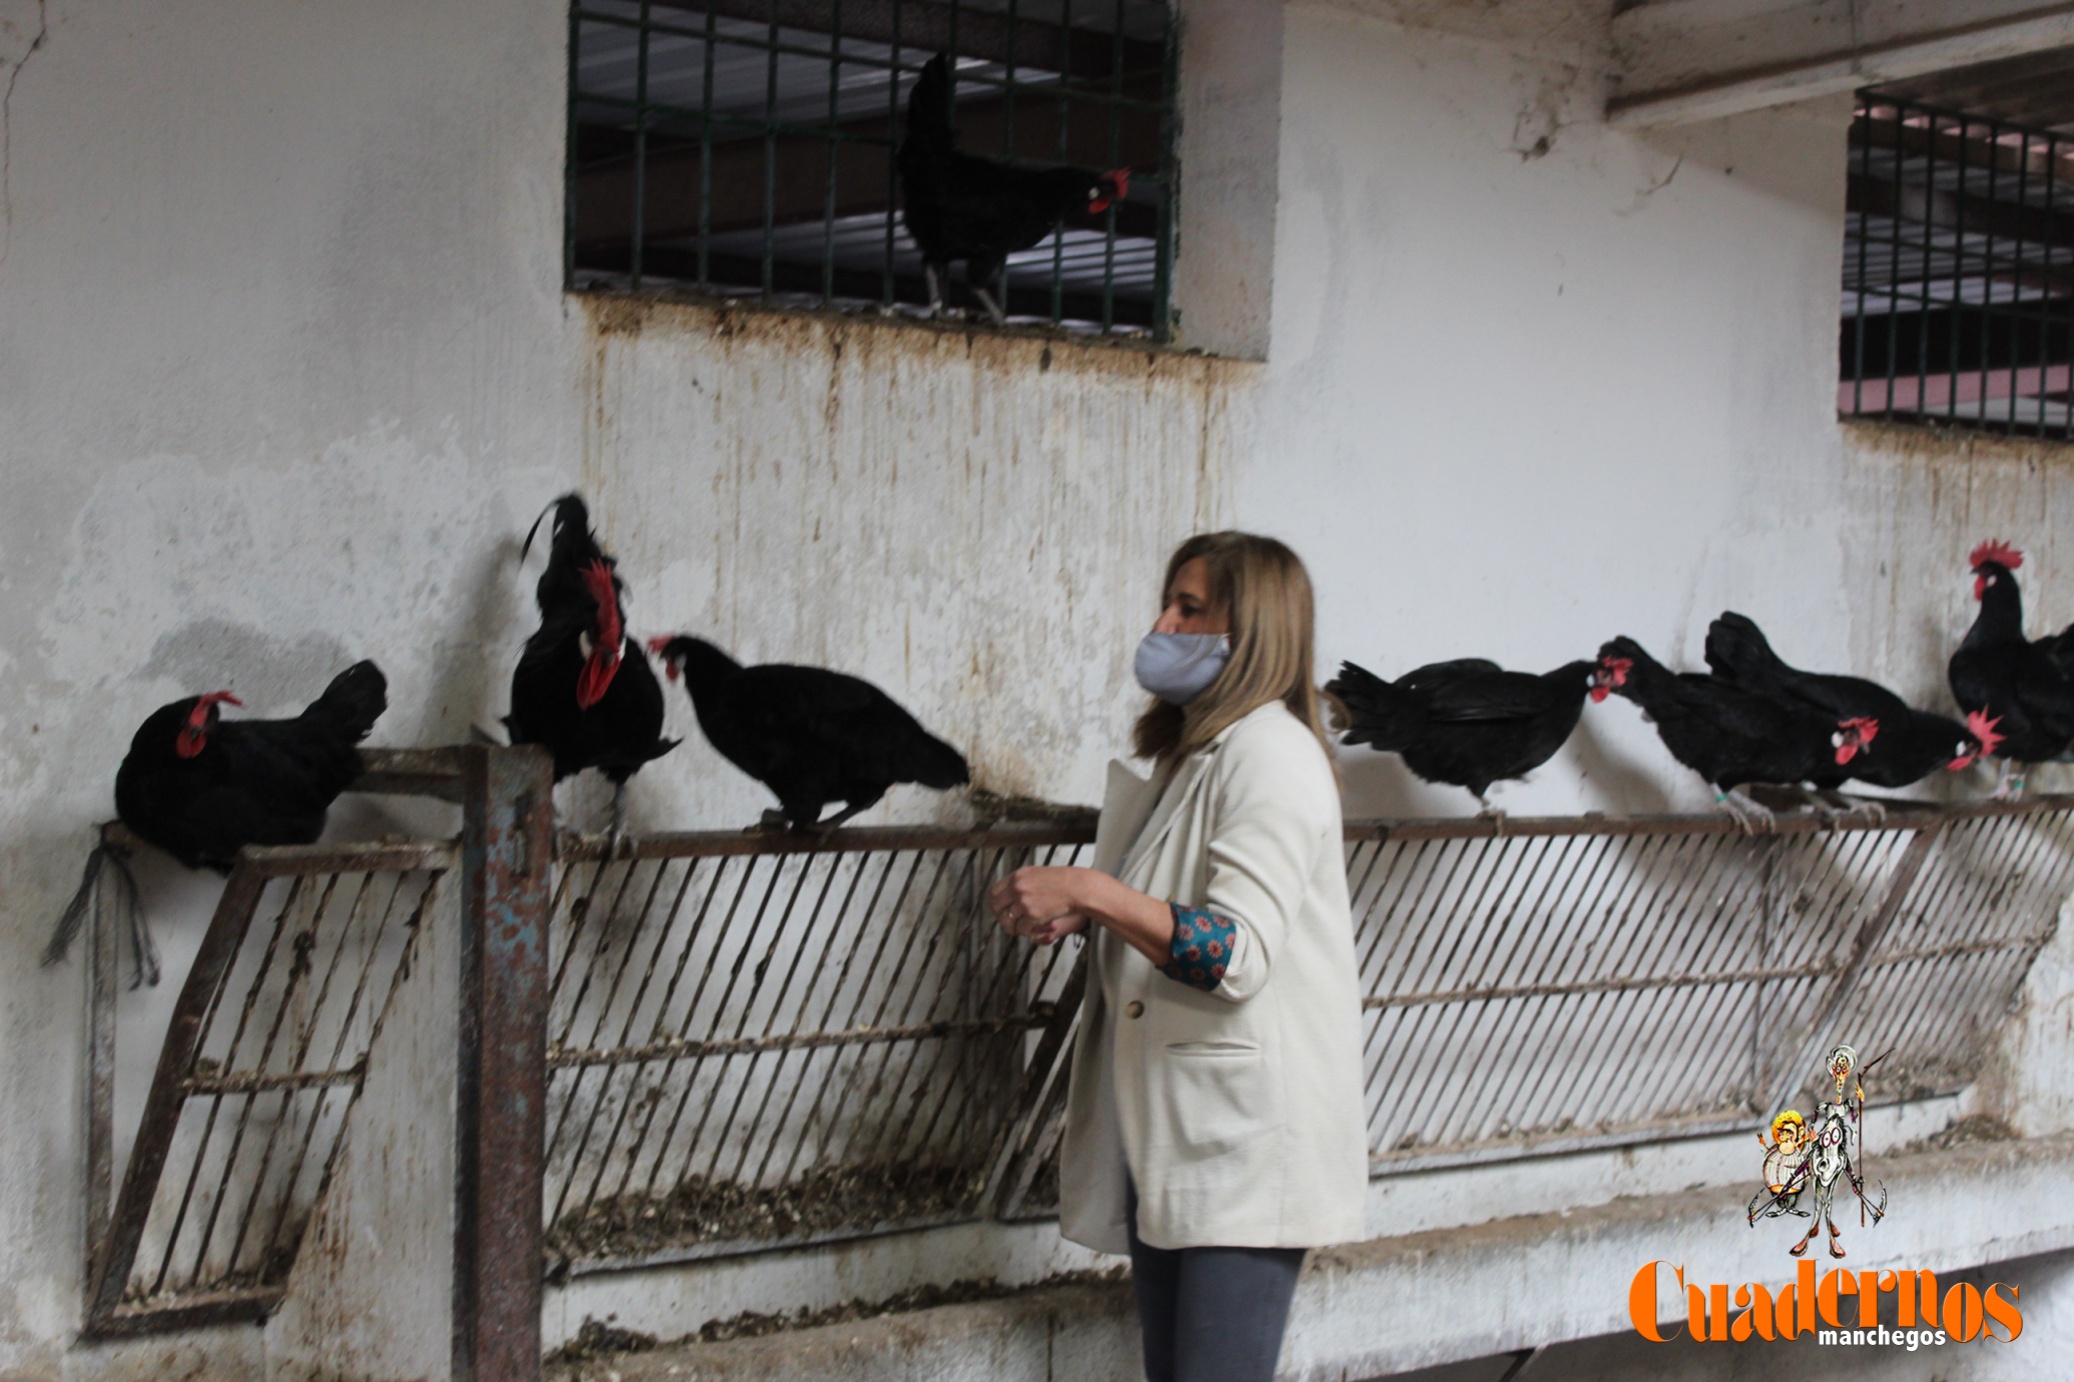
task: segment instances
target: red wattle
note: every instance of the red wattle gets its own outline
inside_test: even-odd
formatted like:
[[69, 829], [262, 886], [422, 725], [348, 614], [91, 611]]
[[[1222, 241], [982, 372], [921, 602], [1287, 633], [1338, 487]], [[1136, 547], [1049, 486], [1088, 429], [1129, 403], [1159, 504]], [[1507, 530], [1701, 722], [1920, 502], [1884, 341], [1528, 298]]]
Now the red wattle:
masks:
[[580, 673], [576, 689], [576, 698], [579, 708], [589, 710], [602, 699], [616, 674], [620, 660], [620, 649], [616, 645], [608, 649], [601, 644], [591, 654]]

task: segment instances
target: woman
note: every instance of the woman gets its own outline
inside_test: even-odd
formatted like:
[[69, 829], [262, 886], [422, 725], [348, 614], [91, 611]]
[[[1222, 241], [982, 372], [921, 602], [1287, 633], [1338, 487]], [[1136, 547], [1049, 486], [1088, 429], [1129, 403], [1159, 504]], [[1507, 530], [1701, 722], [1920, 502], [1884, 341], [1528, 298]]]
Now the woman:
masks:
[[1313, 610], [1309, 579], [1295, 554], [1275, 540], [1230, 531], [1190, 538], [1169, 561], [1161, 616], [1137, 653], [1137, 678], [1156, 698], [1135, 725], [1134, 750], [1155, 765], [1149, 782], [1113, 763], [1092, 868], [1024, 867], [994, 886], [989, 901], [1005, 929], [1045, 945], [1092, 925], [1093, 966], [1073, 1060], [1061, 1170], [1061, 1232], [1100, 1251], [1131, 1254], [1149, 1382], [1265, 1382], [1272, 1377], [1305, 1248], [1363, 1237], [1367, 1157], [1359, 1046], [1359, 1008], [1338, 794], [1313, 687]]

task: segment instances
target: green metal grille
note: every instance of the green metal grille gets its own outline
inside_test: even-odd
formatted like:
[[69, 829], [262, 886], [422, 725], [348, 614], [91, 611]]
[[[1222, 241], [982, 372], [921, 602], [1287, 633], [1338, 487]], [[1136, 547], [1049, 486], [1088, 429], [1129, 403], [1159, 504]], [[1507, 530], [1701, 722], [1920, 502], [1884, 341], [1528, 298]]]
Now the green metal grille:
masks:
[[2074, 138], [1863, 91], [1851, 133], [1838, 411], [1848, 416], [1952, 424], [2064, 440], [2074, 435], [2070, 370], [2074, 370]]
[[[1026, 167], [1130, 168], [1129, 195], [1098, 215], [1072, 212], [1043, 243], [1009, 257], [1003, 305], [1012, 323], [1166, 339], [1174, 225], [1175, 61], [1173, 15], [1160, 0], [579, 0], [571, 7], [565, 271], [575, 291], [683, 290], [774, 305], [926, 315], [931, 307], [920, 254], [903, 225], [897, 161], [908, 93], [924, 64], [941, 52], [951, 58], [959, 148]], [[944, 287], [947, 307], [976, 314], [977, 299], [960, 274]]]

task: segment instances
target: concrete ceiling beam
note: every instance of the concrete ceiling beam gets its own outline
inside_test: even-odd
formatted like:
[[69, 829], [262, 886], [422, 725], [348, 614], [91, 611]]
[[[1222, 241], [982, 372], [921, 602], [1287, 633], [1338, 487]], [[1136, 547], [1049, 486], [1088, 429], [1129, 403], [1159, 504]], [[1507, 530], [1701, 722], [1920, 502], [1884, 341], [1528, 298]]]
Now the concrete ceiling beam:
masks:
[[1632, 128], [1685, 124], [1823, 96], [1955, 67], [2074, 45], [2074, 3], [2041, 3], [2037, 0], [1654, 0], [1625, 10], [1613, 20], [1613, 38], [1621, 73], [1607, 106], [1609, 123]]

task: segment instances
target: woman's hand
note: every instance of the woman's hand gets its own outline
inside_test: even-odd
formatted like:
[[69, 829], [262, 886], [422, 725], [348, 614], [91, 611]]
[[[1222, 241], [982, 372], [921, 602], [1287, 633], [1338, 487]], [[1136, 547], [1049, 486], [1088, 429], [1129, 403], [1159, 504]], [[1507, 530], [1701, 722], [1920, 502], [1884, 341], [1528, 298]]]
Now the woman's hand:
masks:
[[1088, 927], [1086, 878], [1095, 871], [1080, 868], [1032, 866], [1019, 869], [996, 883], [989, 891], [988, 902], [1003, 930], [1039, 944], [1049, 944]]
[[1029, 866], [1009, 874], [990, 888], [987, 901], [1005, 930], [1046, 945], [1096, 923], [1109, 929], [1158, 966], [1167, 962], [1174, 932], [1169, 903], [1135, 891], [1099, 870], [1077, 867]]

